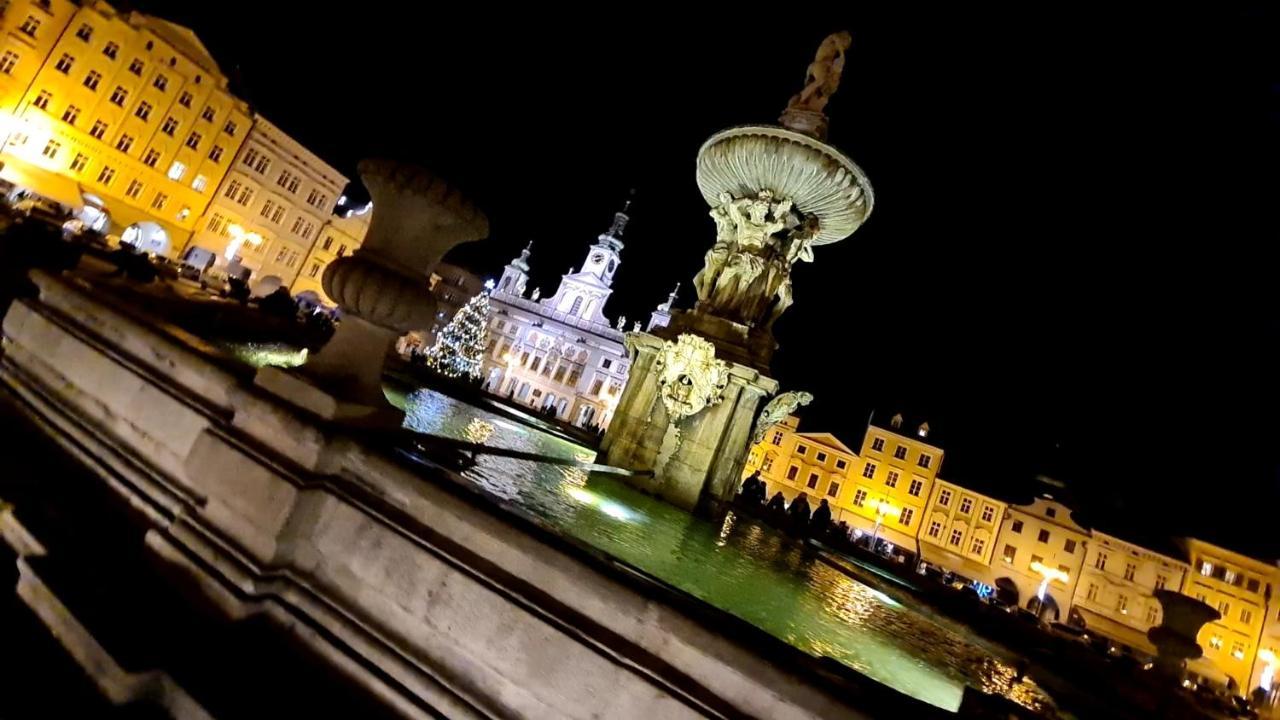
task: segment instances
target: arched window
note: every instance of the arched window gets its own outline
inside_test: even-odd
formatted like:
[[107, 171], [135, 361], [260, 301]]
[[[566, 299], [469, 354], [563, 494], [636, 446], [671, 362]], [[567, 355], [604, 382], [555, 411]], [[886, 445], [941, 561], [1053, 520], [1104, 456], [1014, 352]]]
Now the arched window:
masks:
[[505, 292], [510, 286], [511, 279], [508, 275], [508, 277], [503, 278], [501, 285], [500, 290]]
[[581, 307], [583, 301], [582, 296], [577, 296], [574, 300], [568, 314], [571, 315], [576, 316]]

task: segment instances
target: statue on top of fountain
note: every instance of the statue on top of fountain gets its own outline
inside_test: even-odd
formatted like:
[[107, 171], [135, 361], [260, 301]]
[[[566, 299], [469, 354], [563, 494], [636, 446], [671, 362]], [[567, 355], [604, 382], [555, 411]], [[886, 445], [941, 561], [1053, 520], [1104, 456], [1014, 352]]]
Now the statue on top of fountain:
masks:
[[798, 261], [812, 261], [813, 255], [810, 245], [816, 230], [816, 223], [797, 214], [790, 199], [776, 199], [771, 190], [758, 191], [755, 197], [734, 198], [728, 192], [720, 194], [719, 203], [709, 212], [717, 227], [717, 241], [706, 254], [703, 268], [694, 278], [699, 310], [751, 327], [770, 327], [792, 302], [790, 279], [791, 267]]

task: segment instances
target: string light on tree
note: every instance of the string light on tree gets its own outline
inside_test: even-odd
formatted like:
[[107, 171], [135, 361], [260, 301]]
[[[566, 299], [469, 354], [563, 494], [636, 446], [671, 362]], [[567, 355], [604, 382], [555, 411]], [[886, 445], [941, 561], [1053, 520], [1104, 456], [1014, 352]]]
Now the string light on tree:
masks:
[[495, 285], [491, 279], [485, 283], [485, 289], [474, 297], [458, 311], [450, 322], [441, 332], [436, 342], [425, 354], [425, 362], [431, 368], [450, 378], [466, 377], [474, 380], [480, 377], [481, 362], [488, 342], [488, 328], [490, 313], [489, 296]]

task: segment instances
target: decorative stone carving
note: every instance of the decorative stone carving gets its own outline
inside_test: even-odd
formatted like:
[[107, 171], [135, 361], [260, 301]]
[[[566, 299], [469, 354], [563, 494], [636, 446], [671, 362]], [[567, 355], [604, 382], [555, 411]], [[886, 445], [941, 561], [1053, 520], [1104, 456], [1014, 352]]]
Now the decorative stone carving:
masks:
[[795, 411], [798, 407], [806, 406], [812, 401], [813, 397], [811, 393], [801, 391], [781, 393], [766, 404], [754, 427], [750, 445], [754, 445], [761, 442], [769, 430]]
[[355, 253], [329, 264], [322, 277], [323, 288], [344, 312], [334, 336], [305, 367], [306, 374], [320, 378], [325, 389], [350, 402], [380, 408], [387, 406], [381, 387], [381, 372], [386, 353], [400, 334], [432, 324], [436, 304], [427, 291], [430, 274], [447, 251], [459, 243], [481, 239], [488, 234], [488, 219], [450, 186], [423, 168], [388, 160], [364, 160], [359, 167], [360, 177], [369, 191], [375, 208], [364, 243]]
[[684, 334], [679, 336], [676, 342], [666, 341], [655, 362], [656, 376], [661, 396], [672, 425], [682, 419], [696, 414], [706, 407], [719, 403], [728, 380], [729, 368], [725, 362], [715, 358], [715, 346], [696, 335]]
[[845, 61], [845, 53], [853, 41], [849, 32], [839, 32], [826, 37], [819, 47], [814, 61], [808, 66], [804, 88], [790, 100], [779, 122], [785, 126], [820, 139], [826, 139], [827, 122], [824, 112], [825, 107], [839, 85]]

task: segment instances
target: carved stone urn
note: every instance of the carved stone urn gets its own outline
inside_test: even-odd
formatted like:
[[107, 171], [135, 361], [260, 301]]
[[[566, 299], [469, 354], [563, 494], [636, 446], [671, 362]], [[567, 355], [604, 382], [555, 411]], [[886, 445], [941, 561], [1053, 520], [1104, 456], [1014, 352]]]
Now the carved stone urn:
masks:
[[1183, 679], [1186, 661], [1201, 658], [1203, 651], [1196, 639], [1201, 628], [1207, 623], [1221, 618], [1219, 612], [1205, 603], [1185, 595], [1167, 590], [1155, 590], [1154, 595], [1162, 606], [1163, 616], [1162, 624], [1148, 630], [1148, 638], [1157, 649], [1158, 654], [1154, 662], [1156, 670], [1179, 683]]
[[381, 379], [384, 361], [396, 338], [408, 331], [428, 327], [434, 322], [435, 303], [428, 291], [429, 275], [447, 252], [456, 245], [485, 238], [489, 230], [487, 217], [452, 187], [425, 169], [396, 161], [375, 159], [362, 161], [357, 170], [370, 193], [374, 208], [367, 236], [359, 250], [328, 265], [322, 277], [323, 288], [344, 313], [333, 338], [305, 365], [305, 373], [320, 380], [324, 388], [344, 401], [377, 408], [386, 408]]

